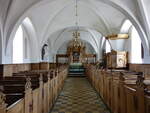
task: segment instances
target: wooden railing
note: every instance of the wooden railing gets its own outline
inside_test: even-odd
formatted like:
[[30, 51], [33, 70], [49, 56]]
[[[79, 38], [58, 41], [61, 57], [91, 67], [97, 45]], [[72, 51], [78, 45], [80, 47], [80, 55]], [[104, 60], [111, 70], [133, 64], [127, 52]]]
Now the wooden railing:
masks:
[[95, 66], [91, 65], [86, 65], [86, 74], [88, 77], [92, 85], [96, 90], [102, 98], [107, 106], [109, 107], [112, 112], [113, 113], [150, 113], [150, 80], [146, 78], [148, 80], [144, 80], [144, 78], [140, 73], [131, 72], [127, 71], [104, 70], [98, 69]]
[[[38, 85], [40, 86], [34, 89], [32, 88], [33, 83], [35, 85], [36, 80], [31, 80], [33, 79], [35, 75], [31, 75], [34, 73], [38, 73], [36, 71], [32, 72], [20, 72], [25, 75], [26, 75], [26, 82], [25, 86], [24, 97], [20, 99], [16, 102], [8, 106], [6, 102], [5, 104], [6, 98], [7, 100], [5, 93], [2, 92], [2, 90], [0, 90], [0, 113], [48, 113], [52, 107], [57, 97], [61, 90], [62, 90], [65, 79], [67, 76], [68, 70], [66, 66], [61, 66], [63, 67], [59, 67], [59, 69], [47, 71], [40, 71], [38, 72], [40, 76], [39, 77], [39, 82]], [[16, 79], [20, 75], [18, 74], [17, 74], [13, 76], [15, 76]], [[6, 86], [6, 81], [3, 80], [0, 80], [5, 83]], [[24, 79], [22, 76], [21, 80]], [[1, 86], [2, 88], [2, 83]], [[6, 80], [6, 78], [4, 79]]]

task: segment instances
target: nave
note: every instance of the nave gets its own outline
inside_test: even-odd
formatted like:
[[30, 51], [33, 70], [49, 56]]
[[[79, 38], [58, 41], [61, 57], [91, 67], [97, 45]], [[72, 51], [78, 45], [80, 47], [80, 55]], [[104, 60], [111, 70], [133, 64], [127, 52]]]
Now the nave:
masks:
[[49, 113], [110, 113], [108, 109], [99, 96], [97, 92], [96, 92], [88, 81], [89, 80], [85, 77], [68, 77], [66, 81], [65, 82], [64, 87], [57, 100], [51, 112]]
[[[86, 76], [79, 77], [75, 75], [69, 78], [69, 65], [61, 65], [54, 68], [51, 64], [40, 63], [40, 64], [29, 64], [25, 66], [25, 64], [9, 65], [11, 68], [13, 65], [15, 70], [18, 65], [18, 69], [21, 67], [31, 66], [32, 68], [27, 71], [21, 71], [11, 73], [11, 76], [6, 76], [0, 77], [0, 113], [109, 113], [109, 109], [113, 113], [150, 113], [150, 74], [144, 74], [140, 72], [131, 71], [131, 70], [102, 69], [92, 64], [83, 64], [85, 70], [84, 73]], [[76, 68], [71, 68], [77, 70], [77, 66], [75, 66]]]
[[150, 0], [0, 0], [0, 113], [67, 113], [81, 113], [93, 113], [97, 112], [102, 113], [108, 112], [115, 113], [150, 113], [150, 12]]

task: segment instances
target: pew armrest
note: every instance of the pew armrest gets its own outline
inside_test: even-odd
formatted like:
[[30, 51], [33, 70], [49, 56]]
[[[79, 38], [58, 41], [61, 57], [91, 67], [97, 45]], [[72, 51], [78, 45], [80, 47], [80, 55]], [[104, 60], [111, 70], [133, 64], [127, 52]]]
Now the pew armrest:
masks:
[[143, 81], [146, 86], [150, 86], [150, 80], [145, 80]]

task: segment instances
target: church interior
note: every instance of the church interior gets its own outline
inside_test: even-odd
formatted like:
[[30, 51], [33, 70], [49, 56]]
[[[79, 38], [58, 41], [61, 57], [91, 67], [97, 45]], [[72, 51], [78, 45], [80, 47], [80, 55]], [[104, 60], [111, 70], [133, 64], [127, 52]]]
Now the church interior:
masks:
[[150, 113], [150, 13], [150, 0], [0, 0], [0, 113]]

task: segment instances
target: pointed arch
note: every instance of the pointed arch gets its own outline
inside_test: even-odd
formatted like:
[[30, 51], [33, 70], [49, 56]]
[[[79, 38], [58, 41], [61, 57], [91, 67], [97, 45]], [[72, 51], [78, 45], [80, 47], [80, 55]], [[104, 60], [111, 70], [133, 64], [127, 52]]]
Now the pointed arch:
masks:
[[[135, 26], [136, 28], [139, 32], [140, 36], [144, 39], [143, 43], [145, 44], [143, 45], [146, 45], [145, 49], [148, 50], [149, 50], [149, 45], [148, 40], [143, 29], [138, 20], [133, 13], [128, 10], [126, 9], [128, 8], [121, 6], [123, 5], [118, 4], [114, 1], [110, 0], [95, 0], [95, 1], [101, 2], [106, 4], [116, 9], [126, 16], [131, 22], [132, 20], [132, 22]], [[24, 10], [24, 14], [19, 18], [19, 21], [26, 16], [27, 16], [28, 12], [40, 6], [41, 5], [42, 5], [54, 2], [58, 2], [59, 0], [54, 1], [44, 0], [43, 1], [39, 1], [34, 4], [32, 4], [25, 12]], [[8, 36], [6, 38], [10, 37], [9, 36], [9, 33]], [[16, 24], [18, 23], [17, 21]], [[91, 2], [91, 0], [89, 1]], [[93, 2], [94, 0], [92, 0]]]
[[30, 58], [29, 56], [30, 62], [39, 62], [40, 58], [39, 57], [39, 47], [37, 38], [37, 34], [34, 26], [32, 22], [28, 16], [27, 19], [26, 17], [22, 24], [23, 27], [26, 32], [28, 37], [26, 39], [28, 43], [28, 44], [30, 47], [30, 54], [29, 52], [30, 56], [29, 54]]
[[[146, 46], [143, 42], [141, 38], [139, 33], [136, 28], [131, 22], [130, 20], [126, 19], [123, 23], [121, 29], [120, 28], [120, 33], [129, 33], [130, 39], [127, 40], [124, 44], [124, 48], [128, 50], [130, 54], [129, 53], [130, 62], [133, 63], [141, 63], [142, 61], [142, 57], [146, 56], [144, 55], [148, 53], [149, 52], [144, 49], [145, 47], [146, 49]], [[134, 52], [135, 51], [137, 52]]]
[[130, 45], [131, 43], [131, 49], [130, 52], [131, 50], [130, 55], [130, 63], [143, 63], [142, 60], [142, 48], [141, 44], [142, 44], [140, 37], [135, 27], [133, 25], [130, 30], [131, 30], [130, 33], [131, 31], [130, 37], [131, 37], [130, 41], [131, 39]]
[[13, 46], [13, 42], [16, 32], [20, 25], [21, 25], [23, 29], [22, 28], [23, 32], [23, 42], [24, 44], [27, 43], [26, 45], [28, 46], [24, 46], [23, 51], [24, 54], [26, 53], [24, 51], [28, 48], [26, 47], [30, 47], [30, 49], [28, 49], [29, 53], [28, 51], [29, 55], [27, 56], [31, 56], [27, 59], [25, 59], [25, 55], [24, 55], [23, 56], [23, 63], [30, 62], [37, 62], [38, 56], [39, 58], [38, 53], [38, 43], [35, 29], [31, 21], [27, 16], [22, 22], [23, 23], [18, 24], [18, 26], [16, 27], [14, 27], [13, 32], [12, 30], [11, 37], [9, 39], [8, 44], [6, 46], [5, 59], [5, 63], [12, 63], [13, 61], [13, 52], [12, 48]]
[[21, 25], [20, 25], [17, 30], [12, 43], [13, 43], [12, 46], [13, 44], [12, 49], [12, 63], [23, 63], [23, 44], [24, 46], [23, 41], [23, 30]]
[[128, 33], [129, 30], [132, 25], [131, 21], [127, 19], [123, 21], [120, 31], [120, 33]]

